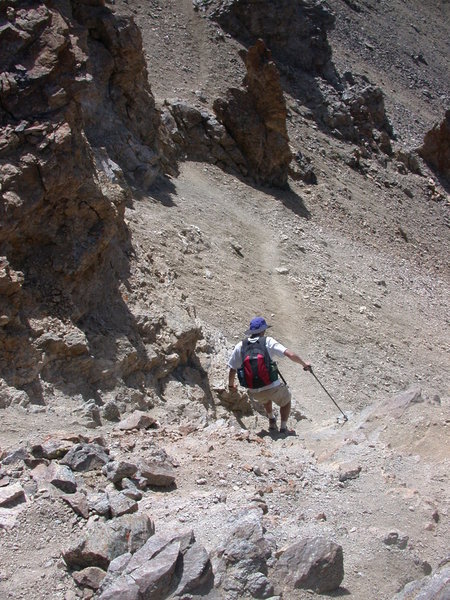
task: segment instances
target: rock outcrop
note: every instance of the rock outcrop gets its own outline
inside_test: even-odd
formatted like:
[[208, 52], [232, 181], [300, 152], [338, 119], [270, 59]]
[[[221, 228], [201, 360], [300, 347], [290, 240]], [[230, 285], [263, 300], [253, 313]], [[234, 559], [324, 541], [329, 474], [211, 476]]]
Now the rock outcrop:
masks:
[[[280, 0], [275, 3], [269, 0], [231, 1], [218, 0], [209, 4], [208, 15], [220, 24], [222, 28], [248, 46], [254, 44], [257, 39], [262, 38], [267, 46], [272, 52], [277, 61], [314, 74], [327, 74], [331, 68], [331, 49], [326, 34], [334, 28], [334, 16], [324, 4], [315, 0], [302, 0], [295, 2], [288, 0]], [[194, 0], [194, 5], [198, 8], [206, 8], [205, 3]]]
[[214, 164], [225, 171], [247, 176], [248, 172], [247, 160], [228, 131], [223, 124], [219, 122], [215, 114], [206, 109], [199, 109], [180, 99], [167, 99], [162, 109], [162, 119], [167, 136], [166, 144], [170, 149], [173, 156], [178, 160], [196, 160]]
[[145, 190], [168, 165], [160, 149], [161, 120], [150, 89], [139, 29], [130, 18], [115, 17], [102, 0], [73, 0], [52, 2], [3, 2], [0, 7], [2, 52], [0, 62], [0, 405], [37, 403], [44, 404], [49, 394], [80, 394], [90, 404], [81, 411], [93, 428], [101, 419], [97, 404], [103, 404], [96, 389], [119, 390], [107, 401], [123, 398], [113, 412], [117, 420], [128, 401], [135, 407], [145, 407], [144, 393], [135, 389], [131, 395], [122, 391], [136, 372], [141, 382], [150, 370], [152, 382], [166, 376], [191, 356], [201, 331], [179, 304], [172, 325], [165, 309], [142, 315], [137, 308], [132, 315], [121, 281], [129, 277], [131, 248], [123, 212], [131, 200], [130, 185]]
[[166, 100], [162, 112], [162, 120], [166, 134], [165, 143], [172, 155], [178, 159], [198, 160], [214, 164], [227, 171], [252, 179], [259, 184], [281, 187], [287, 184], [288, 168], [292, 158], [286, 124], [287, 110], [278, 70], [262, 40], [258, 40], [248, 51], [243, 51], [241, 55], [247, 69], [242, 88], [229, 89], [225, 98], [216, 99], [213, 106], [215, 115], [206, 109], [198, 109], [179, 99]]
[[[205, 3], [194, 0], [194, 6], [220, 25], [224, 30], [247, 46], [254, 44], [261, 38], [272, 53], [276, 64], [283, 76], [283, 87], [313, 112], [315, 118], [322, 128], [361, 147], [363, 154], [382, 153], [390, 155], [392, 151], [390, 141], [395, 135], [385, 111], [383, 91], [365, 78], [348, 73], [339, 76], [332, 61], [332, 51], [328, 39], [328, 33], [334, 28], [335, 17], [323, 3], [312, 0], [302, 0], [295, 2], [284, 0], [275, 4], [266, 0], [243, 1], [239, 0], [226, 1], [220, 0]], [[233, 105], [241, 104], [241, 98], [237, 97]]]
[[257, 182], [282, 187], [287, 183], [288, 169], [292, 157], [289, 145], [286, 123], [287, 110], [279, 75], [277, 68], [269, 51], [262, 40], [258, 40], [248, 51], [243, 51], [241, 55], [248, 70], [243, 82], [246, 89], [230, 89], [225, 99], [217, 99], [214, 103], [214, 109], [218, 117], [234, 140], [247, 161], [250, 174]]
[[450, 181], [450, 110], [447, 110], [443, 121], [439, 124], [437, 124], [425, 135], [423, 144], [418, 151], [421, 157], [439, 174]]

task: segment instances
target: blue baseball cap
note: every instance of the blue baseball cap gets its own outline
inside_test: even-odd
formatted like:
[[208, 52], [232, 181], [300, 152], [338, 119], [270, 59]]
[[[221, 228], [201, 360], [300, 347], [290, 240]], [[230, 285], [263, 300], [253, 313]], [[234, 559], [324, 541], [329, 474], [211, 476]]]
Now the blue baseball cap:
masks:
[[249, 329], [245, 332], [246, 337], [247, 336], [254, 335], [260, 333], [264, 331], [271, 326], [269, 325], [268, 325], [263, 317], [255, 317], [251, 320]]

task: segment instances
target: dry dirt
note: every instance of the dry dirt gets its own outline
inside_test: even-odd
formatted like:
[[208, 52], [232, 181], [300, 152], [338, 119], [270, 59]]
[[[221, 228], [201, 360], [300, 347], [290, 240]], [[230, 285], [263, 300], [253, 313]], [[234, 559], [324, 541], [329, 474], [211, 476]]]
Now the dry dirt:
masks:
[[[259, 189], [212, 166], [195, 163], [181, 164], [179, 177], [156, 185], [149, 196], [135, 201], [126, 216], [136, 254], [132, 269], [143, 274], [149, 251], [160, 266], [162, 289], [181, 288], [203, 326], [206, 340], [212, 339], [222, 350], [208, 365], [212, 391], [222, 393], [227, 378], [226, 358], [253, 315], [263, 314], [273, 326], [272, 335], [313, 364], [315, 372], [347, 415], [347, 423], [338, 422], [339, 411], [312, 377], [287, 360], [279, 365], [295, 396], [292, 422], [297, 435], [286, 438], [267, 436], [265, 419], [260, 414], [239, 418], [217, 405], [214, 413], [199, 409], [194, 416], [160, 406], [154, 409], [162, 427], [152, 432], [119, 436], [106, 425], [101, 431], [113, 451], [130, 458], [154, 443], [165, 449], [176, 465], [176, 490], [146, 495], [139, 508], [149, 512], [159, 532], [176, 524], [190, 527], [212, 555], [239, 513], [258, 495], [268, 504], [264, 524], [280, 549], [306, 534], [325, 534], [343, 545], [345, 577], [339, 594], [357, 600], [389, 600], [408, 580], [417, 579], [447, 556], [450, 536], [448, 514], [449, 469], [448, 432], [449, 422], [448, 195], [428, 170], [425, 176], [399, 173], [394, 162], [384, 167], [374, 158], [366, 175], [351, 170], [345, 163], [353, 147], [324, 134], [299, 111], [294, 99], [287, 97], [291, 142], [311, 158], [319, 181], [315, 187], [293, 182], [287, 192]], [[346, 2], [334, 0], [328, 4], [338, 12], [336, 30], [331, 39], [338, 69], [364, 72], [387, 92], [387, 112], [407, 149], [418, 144], [425, 130], [442, 117], [448, 98], [448, 3], [360, 2], [362, 14], [351, 10]], [[132, 13], [142, 30], [151, 88], [158, 101], [179, 96], [199, 105], [198, 91], [203, 92], [208, 105], [230, 85], [238, 85], [244, 75], [237, 44], [192, 10], [191, 0], [117, 1], [113, 10]], [[86, 525], [56, 498], [44, 498], [19, 513], [14, 529], [0, 531], [0, 598], [69, 599], [76, 589], [61, 563], [60, 548]], [[68, 407], [55, 406], [42, 413], [9, 408], [2, 415], [2, 447], [12, 449], [61, 429], [83, 431]], [[421, 389], [423, 402], [399, 406], [398, 394], [413, 387]], [[411, 54], [423, 55], [429, 66], [426, 83], [417, 76]], [[405, 549], [382, 541], [391, 531], [409, 537]], [[340, 482], [339, 471], [353, 465], [362, 467], [358, 478]], [[415, 30], [407, 45], [398, 32]], [[311, 593], [297, 591], [292, 599], [311, 598]]]

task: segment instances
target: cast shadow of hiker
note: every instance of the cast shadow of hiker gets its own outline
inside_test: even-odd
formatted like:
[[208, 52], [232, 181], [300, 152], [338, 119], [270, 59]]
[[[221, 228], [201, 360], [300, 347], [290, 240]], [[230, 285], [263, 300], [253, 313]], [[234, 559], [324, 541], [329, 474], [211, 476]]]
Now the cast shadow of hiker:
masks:
[[339, 587], [339, 588], [333, 591], [327, 593], [326, 596], [330, 598], [338, 598], [351, 595], [351, 593], [347, 588], [343, 587]]
[[286, 433], [278, 431], [271, 431], [263, 429], [256, 433], [259, 438], [263, 439], [268, 437], [274, 440], [293, 438], [293, 437], [298, 437], [298, 433], [294, 430], [290, 430]]

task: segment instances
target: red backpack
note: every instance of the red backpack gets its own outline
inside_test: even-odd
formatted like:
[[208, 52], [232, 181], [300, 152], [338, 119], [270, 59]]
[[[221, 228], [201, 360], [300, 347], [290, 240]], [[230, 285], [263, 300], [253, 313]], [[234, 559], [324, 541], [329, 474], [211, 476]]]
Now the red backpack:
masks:
[[238, 377], [240, 384], [244, 387], [252, 389], [257, 389], [268, 385], [278, 379], [278, 371], [276, 363], [272, 361], [266, 346], [266, 339], [263, 335], [255, 341], [251, 341], [246, 337], [242, 342], [241, 357], [242, 355], [242, 367], [237, 370]]

